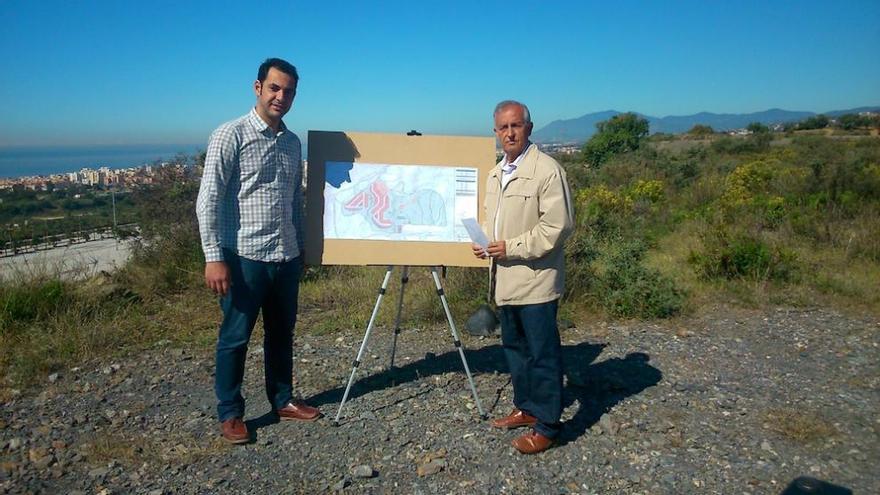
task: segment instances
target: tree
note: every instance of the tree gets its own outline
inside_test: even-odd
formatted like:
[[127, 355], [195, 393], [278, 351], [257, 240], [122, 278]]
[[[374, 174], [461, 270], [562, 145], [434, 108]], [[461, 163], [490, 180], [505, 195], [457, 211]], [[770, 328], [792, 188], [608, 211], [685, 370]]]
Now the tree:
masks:
[[745, 128], [753, 134], [762, 134], [769, 133], [770, 131], [769, 127], [759, 122], [752, 122]]
[[626, 113], [615, 116], [608, 120], [597, 123], [597, 131], [584, 146], [583, 153], [588, 163], [594, 166], [600, 166], [613, 155], [638, 149], [642, 140], [649, 134], [649, 125], [647, 120], [633, 113]]
[[693, 136], [700, 137], [710, 136], [714, 134], [714, 130], [711, 126], [700, 124], [695, 124], [687, 133]]
[[871, 127], [872, 121], [871, 117], [869, 115], [849, 114], [843, 114], [837, 120], [838, 126], [846, 130], [851, 130], [859, 128], [867, 128]]
[[797, 125], [798, 129], [806, 130], [815, 129], [822, 129], [827, 127], [829, 123], [829, 118], [823, 114], [819, 114], [808, 118], [802, 121]]

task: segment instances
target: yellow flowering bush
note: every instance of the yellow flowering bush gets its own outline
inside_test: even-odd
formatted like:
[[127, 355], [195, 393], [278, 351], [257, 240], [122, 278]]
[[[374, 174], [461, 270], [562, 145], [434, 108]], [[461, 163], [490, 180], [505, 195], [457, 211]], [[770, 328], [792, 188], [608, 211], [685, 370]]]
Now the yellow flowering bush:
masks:
[[630, 189], [627, 195], [632, 201], [647, 201], [651, 203], [656, 203], [663, 199], [665, 194], [665, 190], [663, 182], [658, 180], [638, 180]]
[[763, 195], [767, 190], [774, 175], [770, 164], [778, 164], [778, 160], [758, 160], [741, 165], [728, 175], [725, 190], [721, 197], [722, 205], [728, 208], [752, 204], [756, 197]]
[[597, 209], [607, 212], [622, 212], [629, 211], [632, 206], [632, 200], [628, 197], [616, 193], [603, 184], [579, 190], [576, 196], [576, 200], [579, 207], [589, 211]]

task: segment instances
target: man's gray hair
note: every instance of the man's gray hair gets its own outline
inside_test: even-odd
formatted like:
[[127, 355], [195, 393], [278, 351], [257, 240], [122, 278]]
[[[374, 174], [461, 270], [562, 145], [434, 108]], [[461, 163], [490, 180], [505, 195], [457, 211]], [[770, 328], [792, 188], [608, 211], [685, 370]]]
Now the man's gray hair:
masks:
[[509, 106], [517, 105], [523, 109], [523, 114], [525, 123], [531, 123], [530, 114], [528, 107], [524, 104], [520, 102], [513, 100], [504, 100], [497, 104], [493, 113], [493, 118], [503, 109]]

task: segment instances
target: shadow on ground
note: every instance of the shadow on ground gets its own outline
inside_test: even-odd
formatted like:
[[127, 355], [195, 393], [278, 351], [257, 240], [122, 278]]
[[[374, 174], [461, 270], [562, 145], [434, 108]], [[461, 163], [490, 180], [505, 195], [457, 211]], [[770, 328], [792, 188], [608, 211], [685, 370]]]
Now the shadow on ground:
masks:
[[[658, 383], [662, 377], [662, 372], [649, 364], [649, 355], [642, 353], [632, 353], [622, 358], [613, 358], [594, 363], [604, 348], [605, 344], [580, 343], [576, 345], [563, 346], [563, 361], [567, 379], [563, 395], [563, 406], [567, 408], [578, 402], [578, 408], [573, 417], [565, 423], [559, 442], [564, 444], [582, 435], [617, 403]], [[459, 373], [465, 381], [461, 359], [457, 351], [453, 350], [439, 355], [427, 353], [425, 358], [400, 367], [391, 368], [356, 380], [351, 389], [348, 400], [379, 390], [416, 382], [426, 377], [452, 372]], [[509, 373], [501, 345], [495, 344], [475, 350], [464, 351], [473, 375], [498, 372]], [[311, 405], [318, 407], [341, 402], [344, 391], [344, 385], [306, 398]], [[508, 413], [508, 404], [497, 404], [503, 387], [497, 390], [493, 402], [488, 404], [485, 397], [480, 398], [489, 416], [497, 416], [496, 406], [502, 415]], [[259, 418], [253, 421], [255, 425], [269, 419]], [[336, 412], [323, 408], [328, 415]]]

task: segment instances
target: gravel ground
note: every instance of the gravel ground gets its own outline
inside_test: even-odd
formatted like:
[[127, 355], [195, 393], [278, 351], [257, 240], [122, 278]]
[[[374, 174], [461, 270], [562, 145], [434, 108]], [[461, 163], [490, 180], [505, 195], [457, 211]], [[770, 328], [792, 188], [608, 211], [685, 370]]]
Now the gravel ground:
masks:
[[[748, 311], [720, 308], [689, 319], [657, 323], [601, 323], [562, 330], [566, 369], [564, 431], [558, 446], [530, 458], [516, 453], [509, 443], [520, 431], [494, 431], [480, 418], [447, 328], [404, 329], [398, 344], [395, 367], [389, 370], [390, 330], [376, 328], [339, 426], [331, 426], [364, 331], [355, 329], [336, 335], [297, 335], [296, 377], [299, 394], [327, 415], [315, 423], [276, 422], [264, 397], [259, 339], [251, 349], [244, 393], [251, 398], [246, 419], [256, 439], [245, 446], [230, 446], [219, 440], [212, 388], [212, 354], [176, 348], [165, 342], [130, 360], [81, 366], [49, 376], [43, 387], [17, 393], [0, 408], [0, 493], [328, 493], [469, 493], [779, 494], [798, 476], [809, 476], [863, 494], [880, 493], [880, 445], [878, 441], [880, 394], [880, 323], [875, 318], [847, 316], [828, 309], [779, 309]], [[462, 336], [484, 410], [494, 417], [509, 413], [512, 392], [498, 339]]]

